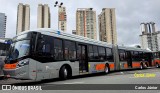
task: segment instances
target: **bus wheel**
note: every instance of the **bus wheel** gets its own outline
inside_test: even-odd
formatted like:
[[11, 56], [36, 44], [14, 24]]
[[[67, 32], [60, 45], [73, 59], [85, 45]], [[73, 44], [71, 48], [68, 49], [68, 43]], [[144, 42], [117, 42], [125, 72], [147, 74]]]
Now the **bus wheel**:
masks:
[[60, 78], [64, 80], [68, 78], [68, 70], [64, 65], [60, 70]]
[[147, 63], [145, 63], [146, 67], [149, 67]]
[[109, 70], [109, 66], [106, 64], [104, 71], [105, 71], [105, 74], [108, 74], [110, 69]]
[[143, 67], [143, 63], [141, 63], [140, 68], [142, 71]]
[[156, 62], [156, 67], [159, 68], [159, 64], [157, 63]]

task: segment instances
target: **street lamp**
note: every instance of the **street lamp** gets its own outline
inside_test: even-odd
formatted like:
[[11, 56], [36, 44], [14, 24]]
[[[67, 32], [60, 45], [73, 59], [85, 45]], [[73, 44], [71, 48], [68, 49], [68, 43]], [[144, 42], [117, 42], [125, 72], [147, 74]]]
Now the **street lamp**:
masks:
[[58, 5], [58, 1], [56, 1], [54, 7], [58, 6], [59, 7], [61, 7], [63, 4], [61, 1], [60, 5]]
[[[57, 7], [58, 6], [58, 8], [61, 8], [63, 4], [62, 2], [58, 5], [58, 1], [56, 1], [54, 7]], [[59, 19], [58, 22], [58, 30], [60, 28], [59, 25]]]

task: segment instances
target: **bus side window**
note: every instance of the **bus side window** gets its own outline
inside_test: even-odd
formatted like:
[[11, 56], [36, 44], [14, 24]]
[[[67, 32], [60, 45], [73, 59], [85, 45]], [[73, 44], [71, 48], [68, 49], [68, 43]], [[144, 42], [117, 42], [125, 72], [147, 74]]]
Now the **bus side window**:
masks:
[[76, 43], [72, 41], [71, 40], [69, 51], [69, 56], [70, 60], [76, 60]]
[[119, 57], [120, 61], [125, 61], [126, 59], [126, 55], [125, 50], [119, 50]]
[[93, 49], [93, 47], [94, 46], [90, 45], [89, 46], [88, 52], [89, 50], [88, 55], [90, 61], [94, 59], [94, 56], [93, 52], [94, 54]]
[[139, 52], [139, 61], [142, 61], [143, 59], [143, 52]]
[[48, 58], [51, 57], [52, 54], [51, 49], [52, 51], [51, 47], [52, 48], [51, 46], [53, 45], [53, 40], [52, 42], [53, 38], [50, 36], [43, 36], [43, 39], [39, 41], [38, 49], [39, 55], [39, 56], [48, 57]]
[[112, 49], [111, 48], [106, 48], [106, 55], [107, 61], [111, 62], [115, 61], [113, 60], [113, 56]]
[[105, 60], [106, 58], [105, 52], [105, 48], [103, 47], [98, 47], [99, 52], [99, 56], [100, 60]]
[[139, 54], [139, 52], [135, 51], [133, 52], [132, 53], [132, 60], [135, 61], [141, 61]]
[[65, 44], [64, 42], [65, 46], [65, 52], [64, 50], [65, 54], [64, 52], [65, 56], [65, 60], [76, 60], [76, 43], [72, 41], [65, 40]]
[[63, 60], [64, 59], [63, 54], [62, 40], [57, 38], [55, 38], [54, 41], [54, 59], [57, 60]]
[[99, 60], [98, 51], [97, 46], [93, 46], [94, 56], [94, 60]]

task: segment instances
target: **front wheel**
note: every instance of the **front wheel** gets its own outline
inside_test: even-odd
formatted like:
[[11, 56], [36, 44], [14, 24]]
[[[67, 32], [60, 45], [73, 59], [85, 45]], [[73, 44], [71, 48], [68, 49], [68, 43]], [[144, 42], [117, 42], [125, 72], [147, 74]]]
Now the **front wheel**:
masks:
[[68, 78], [68, 70], [64, 65], [60, 70], [60, 78], [64, 80]]

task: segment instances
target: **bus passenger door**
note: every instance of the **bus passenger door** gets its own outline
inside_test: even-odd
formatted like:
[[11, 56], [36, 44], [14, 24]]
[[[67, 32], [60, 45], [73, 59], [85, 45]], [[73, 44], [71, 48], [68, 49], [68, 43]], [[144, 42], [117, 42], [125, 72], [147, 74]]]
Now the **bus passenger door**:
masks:
[[152, 60], [153, 56], [152, 58], [152, 53], [146, 53], [147, 57], [144, 59], [149, 63], [148, 66], [152, 66]]
[[130, 51], [126, 51], [127, 59], [128, 68], [132, 68], [132, 59], [131, 52]]
[[80, 73], [88, 72], [88, 67], [87, 54], [87, 46], [85, 45], [78, 45], [78, 51], [79, 65], [79, 69]]

